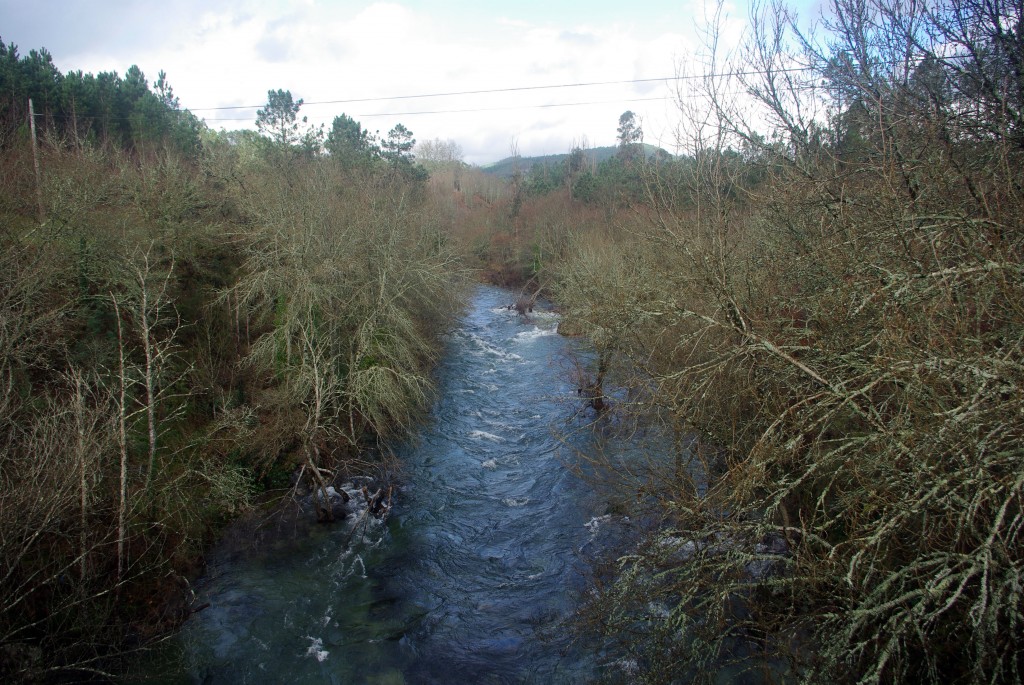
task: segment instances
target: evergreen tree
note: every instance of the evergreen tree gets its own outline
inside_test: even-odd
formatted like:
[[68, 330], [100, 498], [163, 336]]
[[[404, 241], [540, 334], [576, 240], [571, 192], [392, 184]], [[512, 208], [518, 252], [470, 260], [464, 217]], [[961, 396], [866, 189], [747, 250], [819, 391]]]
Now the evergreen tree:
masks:
[[643, 136], [643, 132], [633, 112], [628, 110], [619, 117], [618, 134], [618, 150], [617, 154], [624, 162], [631, 162], [640, 154]]
[[334, 119], [331, 129], [327, 136], [326, 149], [334, 159], [338, 160], [342, 165], [349, 166], [367, 162], [379, 155], [379, 151], [374, 142], [374, 136], [367, 130], [362, 128], [361, 124], [346, 114], [341, 114]]
[[[264, 108], [258, 110], [256, 120], [257, 129], [263, 134], [268, 136], [281, 146], [289, 146], [299, 141], [301, 137], [299, 131], [298, 113], [303, 103], [303, 99], [294, 100], [290, 90], [278, 90], [268, 90], [268, 100]], [[307, 118], [303, 117], [301, 121], [305, 123]]]
[[406, 165], [411, 166], [414, 159], [412, 151], [416, 142], [412, 132], [406, 128], [403, 124], [399, 123], [389, 131], [387, 139], [382, 142], [383, 157], [396, 167]]

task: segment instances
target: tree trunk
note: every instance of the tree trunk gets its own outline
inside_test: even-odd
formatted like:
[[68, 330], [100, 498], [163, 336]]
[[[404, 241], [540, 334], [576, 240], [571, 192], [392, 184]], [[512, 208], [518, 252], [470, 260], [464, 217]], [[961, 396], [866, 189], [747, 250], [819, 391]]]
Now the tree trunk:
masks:
[[111, 298], [113, 302], [117, 327], [119, 360], [119, 390], [118, 413], [118, 444], [120, 459], [118, 513], [117, 552], [117, 575], [119, 581], [122, 577], [124, 569], [124, 553], [126, 532], [127, 454], [126, 425], [126, 383], [123, 332], [119, 305], [115, 296], [111, 292]]
[[148, 318], [148, 296], [145, 279], [140, 273], [139, 278], [141, 293], [138, 312], [140, 331], [143, 343], [145, 361], [144, 374], [145, 395], [148, 439], [148, 456], [144, 492], [148, 492], [151, 482], [154, 468], [157, 445], [156, 420], [155, 412], [156, 402], [154, 391], [155, 381], [154, 354], [151, 336], [151, 328]]

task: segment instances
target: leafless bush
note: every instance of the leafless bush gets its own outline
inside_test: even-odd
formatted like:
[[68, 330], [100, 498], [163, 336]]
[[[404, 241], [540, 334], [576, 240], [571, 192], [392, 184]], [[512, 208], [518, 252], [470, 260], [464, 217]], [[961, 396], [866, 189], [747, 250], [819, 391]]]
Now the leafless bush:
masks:
[[[1020, 7], [966, 2], [944, 5], [839, 1], [820, 36], [799, 35], [779, 5], [759, 15], [741, 66], [719, 65], [718, 73], [743, 73], [748, 109], [742, 112], [710, 78], [704, 90], [712, 117], [689, 131], [692, 165], [669, 186], [663, 172], [650, 176], [651, 228], [645, 239], [662, 257], [633, 241], [616, 245], [617, 261], [644, 275], [622, 290], [606, 265], [587, 278], [565, 279], [600, 340], [615, 330], [615, 350], [657, 390], [640, 410], [663, 417], [721, 450], [728, 468], [718, 479], [668, 479], [652, 483], [662, 524], [608, 573], [590, 618], [637, 656], [651, 682], [713, 679], [744, 671], [816, 682], [1016, 682], [1021, 676], [1021, 503], [1022, 319], [1020, 187], [1012, 172], [1021, 162], [1015, 105], [1020, 81], [1013, 67]], [[760, 179], [751, 184], [729, 160], [733, 146], [743, 146]], [[613, 287], [603, 292], [577, 284], [604, 276]], [[569, 271], [586, 273], [587, 257]]]

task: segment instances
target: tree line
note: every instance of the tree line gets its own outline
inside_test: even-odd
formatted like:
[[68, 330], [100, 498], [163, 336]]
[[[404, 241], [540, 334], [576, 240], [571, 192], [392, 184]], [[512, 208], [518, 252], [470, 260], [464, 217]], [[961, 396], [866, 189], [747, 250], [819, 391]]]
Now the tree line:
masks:
[[51, 54], [45, 49], [31, 50], [28, 55], [20, 56], [17, 46], [0, 42], [0, 134], [7, 145], [13, 136], [27, 128], [29, 98], [33, 103], [45, 130], [62, 138], [112, 144], [124, 147], [171, 145], [183, 154], [193, 155], [199, 150], [202, 121], [186, 110], [182, 110], [165, 73], [161, 71], [151, 88], [143, 72], [134, 64], [120, 77], [116, 72], [84, 73], [80, 70], [62, 74], [53, 63]]

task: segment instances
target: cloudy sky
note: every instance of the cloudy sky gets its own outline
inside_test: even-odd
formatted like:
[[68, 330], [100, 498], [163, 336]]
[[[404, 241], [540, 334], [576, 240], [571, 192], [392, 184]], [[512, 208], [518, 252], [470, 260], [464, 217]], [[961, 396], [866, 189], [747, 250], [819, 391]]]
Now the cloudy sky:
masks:
[[[614, 144], [618, 117], [627, 108], [640, 116], [647, 141], [671, 148], [671, 133], [678, 117], [672, 102], [670, 81], [679, 64], [700, 47], [696, 28], [706, 15], [704, 0], [579, 1], [517, 0], [503, 2], [452, 0], [166, 0], [159, 2], [136, 0], [0, 0], [0, 38], [21, 50], [47, 47], [60, 71], [124, 71], [136, 63], [152, 82], [162, 68], [184, 106], [215, 128], [250, 128], [268, 89], [287, 89], [307, 103], [301, 111], [312, 123], [329, 125], [337, 114], [348, 113], [369, 129], [384, 133], [400, 121], [419, 139], [456, 139], [469, 163], [486, 164], [508, 156], [514, 144], [523, 156], [559, 153], [584, 140], [590, 147]], [[730, 40], [741, 32], [746, 16], [746, 0], [730, 0], [726, 8]]]

